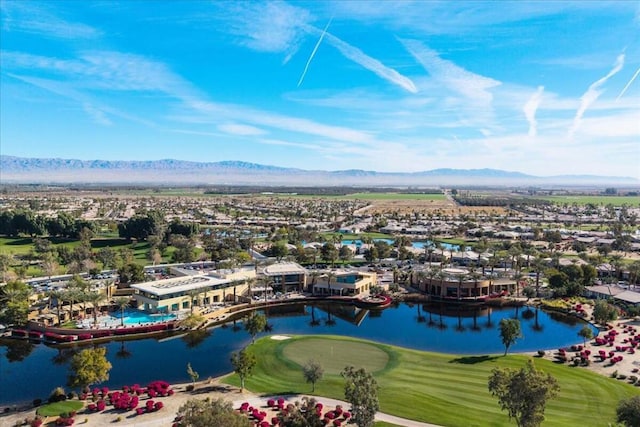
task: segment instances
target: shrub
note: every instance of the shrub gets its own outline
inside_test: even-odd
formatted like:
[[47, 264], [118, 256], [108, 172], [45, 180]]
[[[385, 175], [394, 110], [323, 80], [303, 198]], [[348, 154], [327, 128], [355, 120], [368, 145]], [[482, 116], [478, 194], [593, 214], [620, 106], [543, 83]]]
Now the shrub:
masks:
[[56, 387], [50, 394], [48, 401], [50, 403], [58, 402], [61, 401], [66, 400], [66, 393], [63, 387]]
[[32, 401], [34, 407], [37, 407], [41, 405], [42, 403], [42, 399], [36, 398], [38, 399], [34, 399], [33, 402]]
[[192, 384], [190, 384], [186, 386], [186, 391], [188, 392], [192, 392], [194, 389], [194, 385]]
[[32, 420], [31, 420], [29, 424], [30, 427], [41, 427], [43, 424], [43, 420], [40, 418], [36, 418]]
[[618, 371], [616, 370], [609, 376], [612, 378], [617, 378], [618, 376]]
[[616, 377], [620, 380], [625, 380], [627, 377], [627, 375], [621, 374]]
[[543, 350], [538, 350], [537, 353], [539, 357], [543, 357], [545, 355], [545, 351]]

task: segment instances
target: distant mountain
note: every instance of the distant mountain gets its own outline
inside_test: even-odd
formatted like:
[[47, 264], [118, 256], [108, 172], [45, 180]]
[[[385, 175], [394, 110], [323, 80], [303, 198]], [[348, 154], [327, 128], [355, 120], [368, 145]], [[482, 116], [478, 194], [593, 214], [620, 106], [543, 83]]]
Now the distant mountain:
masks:
[[135, 184], [176, 185], [180, 184], [221, 185], [263, 185], [332, 186], [336, 185], [377, 186], [414, 186], [495, 185], [499, 186], [530, 185], [616, 185], [639, 186], [640, 182], [635, 178], [588, 175], [534, 176], [518, 172], [493, 169], [455, 169], [445, 168], [411, 173], [369, 171], [356, 169], [337, 171], [309, 170], [281, 167], [238, 161], [198, 162], [169, 159], [146, 161], [119, 161], [46, 158], [28, 158], [0, 155], [0, 183], [56, 183]]

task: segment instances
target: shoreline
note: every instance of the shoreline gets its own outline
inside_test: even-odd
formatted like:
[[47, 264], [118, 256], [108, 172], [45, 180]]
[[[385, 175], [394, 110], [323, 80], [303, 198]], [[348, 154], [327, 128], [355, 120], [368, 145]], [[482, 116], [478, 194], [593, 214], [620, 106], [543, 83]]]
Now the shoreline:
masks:
[[[200, 399], [208, 397], [215, 399], [220, 398], [233, 402], [234, 408], [239, 405], [239, 401], [259, 401], [263, 403], [269, 397], [246, 390], [241, 393], [238, 387], [223, 383], [224, 379], [233, 373], [228, 373], [223, 375], [212, 377], [196, 382], [196, 387], [194, 391], [186, 391], [191, 382], [174, 383], [171, 387], [175, 392], [173, 396], [154, 398], [154, 401], [162, 401], [164, 406], [160, 411], [137, 416], [134, 411], [121, 412], [108, 410], [103, 412], [87, 413], [83, 410], [76, 417], [76, 424], [82, 424], [88, 419], [88, 425], [106, 427], [116, 423], [129, 426], [148, 427], [161, 424], [171, 424], [179, 408], [186, 400], [196, 398]], [[626, 354], [623, 360], [613, 365], [603, 362], [596, 362], [597, 352], [602, 346], [595, 345], [595, 337], [583, 348], [591, 350], [593, 359], [590, 365], [578, 368], [588, 369], [597, 374], [610, 377], [614, 371], [627, 376], [633, 375], [632, 370], [640, 367], [640, 352], [633, 354]], [[37, 408], [33, 407], [31, 401], [23, 404], [9, 404], [18, 409], [5, 413], [0, 413], [0, 424], [10, 426], [20, 423], [26, 419], [34, 417]], [[630, 335], [624, 331], [631, 327], [640, 329], [640, 321], [632, 318], [614, 322], [613, 327], [621, 339]], [[557, 349], [548, 349], [542, 357], [555, 362]], [[537, 352], [526, 351], [509, 353], [532, 357], [534, 359], [540, 358]], [[291, 337], [286, 334], [270, 335], [271, 339], [282, 340]], [[569, 360], [563, 364], [568, 369], [574, 368]], [[334, 399], [317, 396], [318, 401], [328, 401]], [[429, 424], [415, 422], [412, 426], [428, 426]], [[295, 401], [303, 396], [293, 396]], [[54, 417], [49, 417], [47, 421], [53, 421]], [[601, 330], [599, 337], [604, 334]], [[112, 391], [119, 390], [115, 387]]]

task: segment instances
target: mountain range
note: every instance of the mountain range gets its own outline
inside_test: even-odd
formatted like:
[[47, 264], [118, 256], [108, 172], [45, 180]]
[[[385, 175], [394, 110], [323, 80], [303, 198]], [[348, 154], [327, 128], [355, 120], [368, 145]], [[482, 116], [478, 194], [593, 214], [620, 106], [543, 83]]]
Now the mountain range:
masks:
[[579, 175], [536, 176], [517, 172], [494, 169], [436, 169], [417, 172], [379, 172], [355, 169], [338, 171], [310, 170], [272, 166], [239, 161], [197, 162], [171, 159], [132, 161], [85, 160], [52, 158], [28, 158], [0, 155], [0, 183], [69, 184], [112, 184], [185, 185], [262, 185], [333, 186], [337, 185], [372, 186], [417, 186], [486, 185], [509, 186], [532, 185], [566, 185], [587, 186], [620, 185], [637, 187], [640, 180], [630, 177]]

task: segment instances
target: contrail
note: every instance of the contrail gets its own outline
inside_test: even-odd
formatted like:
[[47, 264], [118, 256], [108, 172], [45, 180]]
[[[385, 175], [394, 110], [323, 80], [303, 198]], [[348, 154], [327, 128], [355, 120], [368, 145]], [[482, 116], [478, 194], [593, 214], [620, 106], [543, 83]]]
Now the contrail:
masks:
[[624, 94], [633, 82], [638, 76], [640, 73], [640, 68], [639, 68], [632, 77], [622, 90], [616, 99], [617, 102]]
[[331, 18], [325, 27], [311, 54], [306, 64], [302, 74], [297, 85], [298, 88], [301, 84], [302, 84], [311, 62], [315, 55], [322, 41], [325, 36], [330, 25], [333, 19], [333, 17], [331, 17]]

